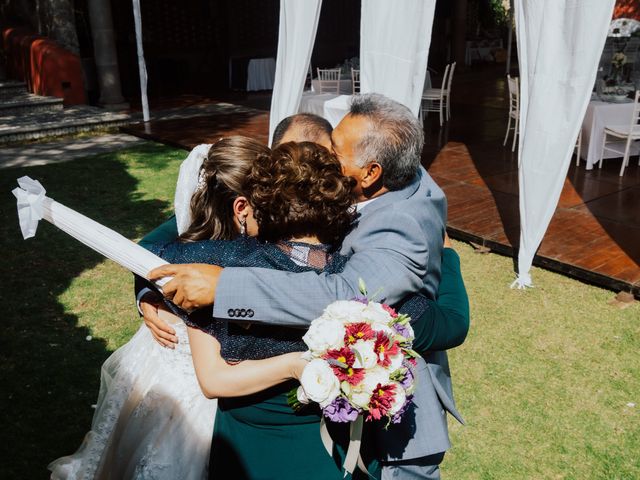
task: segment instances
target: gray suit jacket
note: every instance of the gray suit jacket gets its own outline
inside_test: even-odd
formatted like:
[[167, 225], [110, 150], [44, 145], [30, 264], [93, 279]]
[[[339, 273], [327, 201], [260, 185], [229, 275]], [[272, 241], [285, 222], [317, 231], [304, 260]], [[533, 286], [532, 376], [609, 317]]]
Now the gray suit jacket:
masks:
[[[379, 297], [393, 305], [411, 293], [420, 291], [431, 298], [435, 297], [440, 277], [441, 252], [446, 221], [446, 200], [443, 192], [422, 167], [414, 181], [404, 189], [386, 193], [364, 207], [359, 213], [356, 226], [344, 240], [340, 253], [350, 257], [341, 274], [292, 273], [256, 268], [225, 268], [217, 286], [214, 317], [234, 319], [234, 311], [238, 309], [251, 309], [255, 312], [252, 321], [305, 326], [319, 316], [327, 305], [336, 300], [354, 298], [358, 293], [358, 279], [363, 278], [370, 294], [380, 291]], [[435, 352], [419, 360], [417, 390], [414, 399], [414, 406], [401, 424], [377, 432], [381, 458], [390, 460], [411, 459], [445, 451], [450, 447], [445, 410], [460, 419], [454, 404], [446, 352]]]

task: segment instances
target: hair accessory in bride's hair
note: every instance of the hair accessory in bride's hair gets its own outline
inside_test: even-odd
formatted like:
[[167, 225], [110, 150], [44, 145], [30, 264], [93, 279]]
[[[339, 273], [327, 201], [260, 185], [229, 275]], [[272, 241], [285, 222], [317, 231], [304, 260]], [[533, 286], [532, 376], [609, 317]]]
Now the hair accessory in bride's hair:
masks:
[[198, 192], [204, 189], [206, 185], [206, 178], [204, 169], [201, 168], [199, 173], [198, 182], [196, 187], [196, 191]]

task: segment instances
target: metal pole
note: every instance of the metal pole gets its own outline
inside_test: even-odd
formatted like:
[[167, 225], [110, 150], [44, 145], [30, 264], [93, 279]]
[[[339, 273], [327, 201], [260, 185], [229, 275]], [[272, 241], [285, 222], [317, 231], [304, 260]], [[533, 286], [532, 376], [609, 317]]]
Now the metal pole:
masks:
[[148, 122], [150, 118], [147, 91], [147, 71], [144, 56], [142, 34], [140, 0], [132, 0], [133, 6], [135, 28], [136, 38], [137, 54], [139, 70], [141, 96], [141, 100], [143, 113], [143, 118], [144, 122]]

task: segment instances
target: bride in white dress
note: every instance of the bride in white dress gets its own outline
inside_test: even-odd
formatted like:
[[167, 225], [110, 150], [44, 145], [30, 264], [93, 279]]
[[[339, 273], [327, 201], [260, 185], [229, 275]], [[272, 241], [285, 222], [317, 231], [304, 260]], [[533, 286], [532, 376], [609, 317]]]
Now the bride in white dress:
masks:
[[[112, 354], [102, 366], [100, 391], [91, 427], [79, 449], [71, 455], [55, 460], [49, 466], [52, 480], [75, 479], [174, 479], [199, 480], [206, 479], [216, 405], [216, 400], [207, 399], [202, 393], [194, 371], [185, 323], [167, 313], [165, 320], [172, 323], [179, 341], [175, 349], [164, 348], [154, 340], [144, 323], [130, 341]], [[218, 183], [225, 180], [224, 169], [229, 168], [229, 174], [243, 179], [256, 157], [269, 149], [249, 138], [231, 137], [220, 141], [213, 146], [201, 145], [195, 148], [181, 166], [175, 200], [177, 229], [181, 234], [191, 225], [190, 204], [192, 193], [203, 190], [198, 176], [203, 160], [217, 161]], [[238, 232], [222, 231], [213, 227], [212, 238], [226, 238]]]

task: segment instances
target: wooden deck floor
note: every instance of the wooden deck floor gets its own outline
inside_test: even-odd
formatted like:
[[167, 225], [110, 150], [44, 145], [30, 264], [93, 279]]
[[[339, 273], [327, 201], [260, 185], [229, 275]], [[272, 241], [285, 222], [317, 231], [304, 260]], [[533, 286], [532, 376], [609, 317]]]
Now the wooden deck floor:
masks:
[[[449, 204], [448, 228], [452, 237], [484, 245], [499, 253], [512, 256], [517, 250], [519, 239], [517, 157], [501, 145], [506, 125], [505, 81], [497, 70], [465, 72], [454, 81], [452, 120], [442, 129], [438, 126], [437, 115], [430, 116], [425, 123], [426, 143], [422, 162], [447, 194]], [[585, 171], [584, 165], [571, 167], [557, 209], [535, 259], [535, 264], [617, 291], [628, 291], [640, 298], [640, 169], [637, 165], [637, 158], [633, 158], [622, 179], [617, 175], [621, 160], [609, 159], [602, 170]], [[222, 136], [236, 133], [249, 135], [267, 142], [268, 113], [263, 110], [247, 111], [152, 123], [146, 127], [139, 125], [125, 128], [127, 132], [165, 143], [189, 149], [199, 143], [210, 143]], [[241, 98], [239, 102], [256, 107], [256, 101], [243, 102]]]

